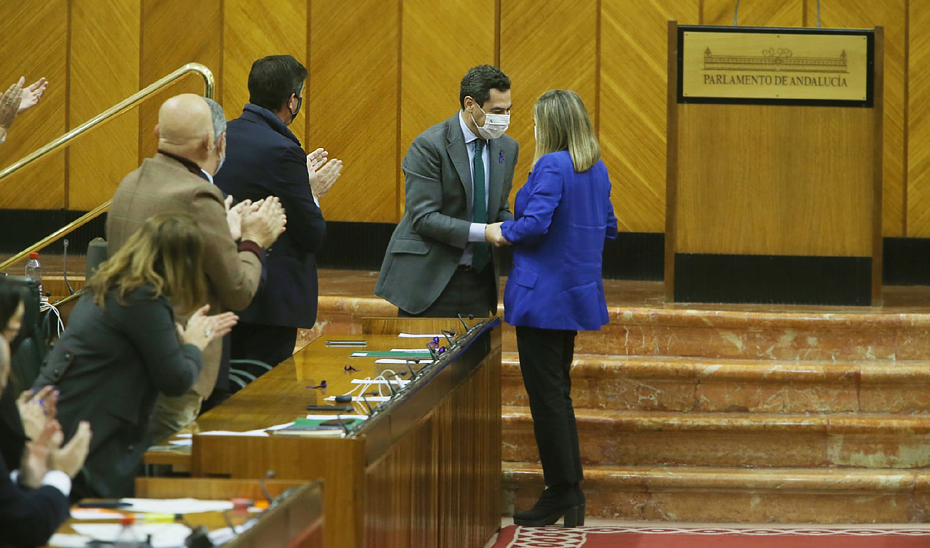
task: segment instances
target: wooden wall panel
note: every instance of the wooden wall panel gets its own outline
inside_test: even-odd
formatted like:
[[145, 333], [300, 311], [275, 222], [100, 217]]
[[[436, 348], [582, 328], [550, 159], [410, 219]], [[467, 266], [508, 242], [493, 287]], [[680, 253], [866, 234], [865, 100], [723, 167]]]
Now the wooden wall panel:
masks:
[[[906, 0], [844, 0], [839, 2], [822, 3], [821, 14], [821, 24], [823, 28], [865, 28], [884, 27], [884, 58], [883, 193], [883, 236], [888, 237], [901, 237], [905, 236], [904, 215], [905, 162], [905, 72]], [[808, 2], [808, 26], [816, 27], [816, 2]]]
[[[72, 0], [71, 65], [71, 100], [70, 129], [77, 126], [138, 91], [140, 47], [140, 0], [121, 0], [103, 3], [96, 0]], [[70, 148], [69, 171], [69, 210], [90, 210], [111, 198], [122, 178], [139, 165], [138, 150], [139, 112], [138, 107], [100, 126], [91, 134], [80, 139]]]
[[[0, 95], [21, 76], [25, 76], [27, 86], [44, 76], [48, 79], [49, 85], [40, 104], [16, 119], [4, 143], [0, 145], [0, 166], [6, 167], [66, 132], [68, 6], [68, 0], [50, 0], [27, 5], [16, 2], [0, 2], [0, 21], [2, 25], [3, 54], [0, 58]], [[0, 193], [0, 208], [48, 209], [65, 207], [65, 151], [60, 151], [39, 161], [3, 181]]]
[[930, 238], [930, 73], [927, 69], [930, 64], [930, 11], [923, 2], [910, 0], [909, 26], [908, 114], [907, 123], [907, 237]]
[[[444, 121], [460, 109], [459, 97], [460, 81], [469, 68], [481, 64], [495, 64], [495, 28], [496, 8], [494, 0], [480, 0], [473, 2], [458, 2], [438, 3], [432, 0], [405, 0], [403, 4], [401, 94], [400, 121], [401, 125], [399, 150], [401, 161], [415, 137], [434, 124]], [[400, 173], [398, 189], [399, 214], [404, 212], [404, 178]]]
[[665, 228], [667, 38], [668, 32], [667, 20], [676, 20], [681, 24], [697, 24], [700, 16], [699, 0], [650, 0], [632, 3], [627, 0], [602, 0], [601, 24], [600, 101], [600, 140], [603, 158], [611, 176], [613, 202], [620, 230], [632, 232], [664, 232]]
[[[767, 26], [800, 27], [804, 25], [804, 0], [750, 0], [739, 3], [738, 24], [742, 26]], [[704, 0], [702, 19], [701, 25], [732, 25], [736, 0]]]
[[325, 147], [331, 156], [345, 161], [342, 176], [321, 203], [325, 217], [331, 221], [394, 222], [398, 221], [396, 203], [397, 175], [397, 111], [400, 1], [366, 0], [312, 0], [311, 5], [310, 28], [310, 63], [309, 106], [309, 135], [305, 148]]
[[500, 66], [512, 81], [513, 109], [509, 134], [517, 140], [520, 146], [520, 158], [515, 172], [511, 204], [516, 192], [525, 182], [531, 167], [535, 146], [532, 109], [537, 99], [546, 91], [557, 88], [574, 90], [580, 95], [592, 118], [596, 120], [597, 36], [598, 4], [597, 0], [565, 0], [548, 4], [545, 9], [541, 9], [537, 0], [501, 0], [501, 25]]
[[[219, 77], [221, 73], [222, 29], [222, 0], [199, 0], [194, 10], [190, 2], [183, 0], [142, 0], [142, 23], [140, 88], [148, 85], [187, 63], [198, 62], [210, 68], [217, 80], [216, 99], [221, 98], [223, 89]], [[157, 145], [154, 134], [159, 106], [169, 97], [182, 93], [203, 93], [203, 84], [199, 75], [191, 74], [147, 100], [141, 107], [139, 134], [139, 160], [155, 155]]]
[[[765, 255], [872, 256], [872, 176], [873, 118], [870, 110], [857, 108], [689, 104], [679, 106], [679, 178], [676, 223], [676, 252]], [[742, 132], [731, 130], [740, 127], [764, 128], [764, 131]], [[823, 158], [837, 159], [826, 163]]]
[[[288, 54], [307, 66], [307, 44], [308, 0], [225, 0], [223, 22], [223, 93], [221, 103], [228, 119], [238, 118], [249, 98], [247, 83], [251, 65], [255, 60], [269, 55]], [[308, 98], [304, 95], [305, 103], [296, 119], [289, 127], [301, 141], [305, 140]]]

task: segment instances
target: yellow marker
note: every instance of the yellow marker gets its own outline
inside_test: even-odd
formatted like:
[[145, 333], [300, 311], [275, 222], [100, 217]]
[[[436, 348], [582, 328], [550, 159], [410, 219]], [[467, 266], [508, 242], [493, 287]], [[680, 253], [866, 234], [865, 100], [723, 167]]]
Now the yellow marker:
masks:
[[143, 514], [136, 514], [135, 517], [137, 522], [150, 523], [173, 523], [183, 518], [183, 514], [174, 514], [152, 513], [147, 513]]

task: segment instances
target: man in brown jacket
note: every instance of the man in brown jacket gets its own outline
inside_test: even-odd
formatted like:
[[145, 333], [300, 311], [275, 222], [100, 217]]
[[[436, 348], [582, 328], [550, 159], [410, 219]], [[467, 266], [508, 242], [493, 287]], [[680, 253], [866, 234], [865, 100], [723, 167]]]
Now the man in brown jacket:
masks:
[[[184, 94], [168, 99], [160, 108], [158, 126], [154, 129], [158, 140], [158, 152], [154, 157], [145, 159], [140, 167], [126, 176], [118, 187], [109, 210], [106, 229], [109, 255], [113, 255], [147, 218], [160, 213], [184, 211], [198, 219], [204, 238], [205, 250], [204, 270], [208, 281], [210, 312], [214, 314], [246, 308], [259, 288], [264, 252], [284, 230], [286, 219], [278, 199], [270, 197], [256, 204], [244, 203], [231, 211], [221, 191], [212, 184], [212, 177], [222, 165], [225, 154], [225, 118], [221, 107], [211, 100], [192, 94]], [[204, 399], [210, 395], [217, 382], [223, 350], [222, 340], [212, 341], [203, 353], [203, 371], [189, 393], [178, 397], [160, 396], [153, 416], [152, 442], [160, 441], [196, 419]]]

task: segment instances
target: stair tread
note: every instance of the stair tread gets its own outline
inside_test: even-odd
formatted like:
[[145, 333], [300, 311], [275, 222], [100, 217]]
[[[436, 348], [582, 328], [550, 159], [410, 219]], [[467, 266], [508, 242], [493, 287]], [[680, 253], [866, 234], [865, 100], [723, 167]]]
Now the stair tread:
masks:
[[[914, 469], [837, 469], [713, 467], [687, 466], [639, 466], [603, 464], [593, 465], [584, 466], [585, 484], [589, 488], [601, 484], [632, 487], [701, 488], [738, 489], [758, 488], [783, 490], [792, 489], [907, 491], [919, 490], [930, 491], [930, 470]], [[504, 483], [517, 484], [542, 483], [542, 466], [535, 463], [503, 462]]]
[[[579, 430], [608, 428], [623, 430], [689, 430], [726, 429], [763, 430], [769, 431], [807, 429], [818, 430], [822, 429], [838, 433], [850, 433], [876, 431], [907, 431], [911, 433], [930, 433], [930, 415], [911, 415], [848, 413], [825, 413], [699, 412], [597, 409], [575, 408], [575, 415]], [[502, 418], [504, 427], [511, 425], [531, 424], [532, 418], [529, 407], [513, 406], [502, 406]]]

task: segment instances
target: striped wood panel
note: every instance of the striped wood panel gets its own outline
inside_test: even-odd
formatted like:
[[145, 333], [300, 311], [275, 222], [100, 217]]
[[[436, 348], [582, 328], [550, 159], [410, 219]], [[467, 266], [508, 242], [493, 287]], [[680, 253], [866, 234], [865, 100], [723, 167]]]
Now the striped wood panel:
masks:
[[[802, 27], [804, 22], [804, 2], [800, 0], [750, 0], [739, 3], [738, 25], [746, 26]], [[736, 0], [703, 0], [702, 25], [732, 25]]]
[[[252, 62], [267, 55], [288, 54], [307, 66], [307, 0], [225, 0], [223, 22], [223, 70], [222, 79], [224, 83], [221, 103], [228, 119], [238, 118], [249, 98], [247, 83]], [[305, 141], [306, 121], [309, 103], [302, 107], [297, 118], [289, 128], [301, 141]]]
[[665, 232], [666, 134], [667, 41], [668, 30], [667, 21], [676, 20], [681, 24], [697, 24], [699, 17], [699, 0], [654, 0], [632, 3], [627, 0], [603, 0], [601, 17], [600, 108], [600, 139], [603, 157], [611, 176], [613, 202], [620, 230], [634, 232]]
[[[19, 2], [0, 2], [0, 21], [2, 25], [3, 55], [0, 55], [0, 95], [21, 76], [25, 76], [27, 86], [44, 76], [48, 79], [49, 85], [40, 104], [16, 119], [4, 143], [0, 145], [0, 167], [5, 167], [66, 132], [68, 0], [48, 0], [27, 5]], [[36, 209], [65, 207], [65, 152], [61, 151], [39, 161], [2, 182], [3, 190], [0, 194], [0, 208], [31, 208]]]
[[501, 0], [501, 26], [500, 65], [512, 81], [513, 109], [509, 134], [517, 140], [520, 146], [520, 158], [515, 172], [511, 203], [517, 190], [525, 183], [534, 156], [535, 142], [533, 134], [533, 105], [544, 92], [557, 88], [574, 90], [580, 95], [594, 122], [596, 118], [596, 77], [597, 55], [596, 47], [598, 4], [597, 0], [566, 0], [550, 3], [545, 9], [541, 9], [537, 0]]
[[908, 113], [907, 186], [907, 237], [930, 238], [930, 71], [926, 70], [930, 62], [930, 12], [921, 1], [910, 0], [909, 27]]
[[[120, 0], [104, 3], [97, 0], [72, 0], [71, 11], [72, 31], [71, 36], [70, 127], [74, 128], [138, 91], [140, 47], [140, 2], [136, 0]], [[122, 178], [139, 165], [138, 152], [139, 112], [136, 108], [106, 123], [71, 146], [69, 165], [69, 210], [90, 210], [111, 198]]]
[[[865, 28], [884, 27], [884, 106], [883, 143], [883, 237], [903, 237], [905, 233], [904, 219], [905, 155], [905, 71], [906, 0], [841, 0], [821, 3], [821, 25], [825, 28]], [[816, 2], [808, 2], [808, 26], [816, 27]]]
[[328, 221], [393, 222], [398, 221], [396, 205], [397, 185], [397, 104], [399, 60], [399, 1], [363, 0], [312, 0], [311, 5], [310, 28], [310, 58], [309, 109], [310, 123], [307, 149], [325, 147], [331, 156], [345, 161], [342, 176], [322, 201], [322, 209]]
[[[140, 88], [152, 83], [187, 63], [200, 62], [212, 70], [217, 79], [216, 98], [221, 98], [223, 88], [219, 79], [221, 73], [222, 19], [222, 0], [201, 0], [196, 4], [197, 9], [193, 11], [191, 3], [180, 0], [142, 0], [142, 24]], [[141, 107], [139, 134], [139, 159], [154, 156], [157, 147], [154, 130], [160, 105], [171, 96], [186, 92], [202, 94], [203, 86], [201, 77], [193, 73], [146, 100]]]
[[[473, 2], [451, 2], [439, 4], [432, 0], [404, 0], [403, 5], [401, 95], [400, 121], [401, 125], [399, 152], [402, 160], [413, 140], [427, 128], [448, 118], [460, 108], [459, 97], [460, 81], [469, 68], [481, 64], [495, 64], [495, 0], [480, 0]], [[398, 189], [399, 214], [404, 212], [404, 179], [401, 171]]]

